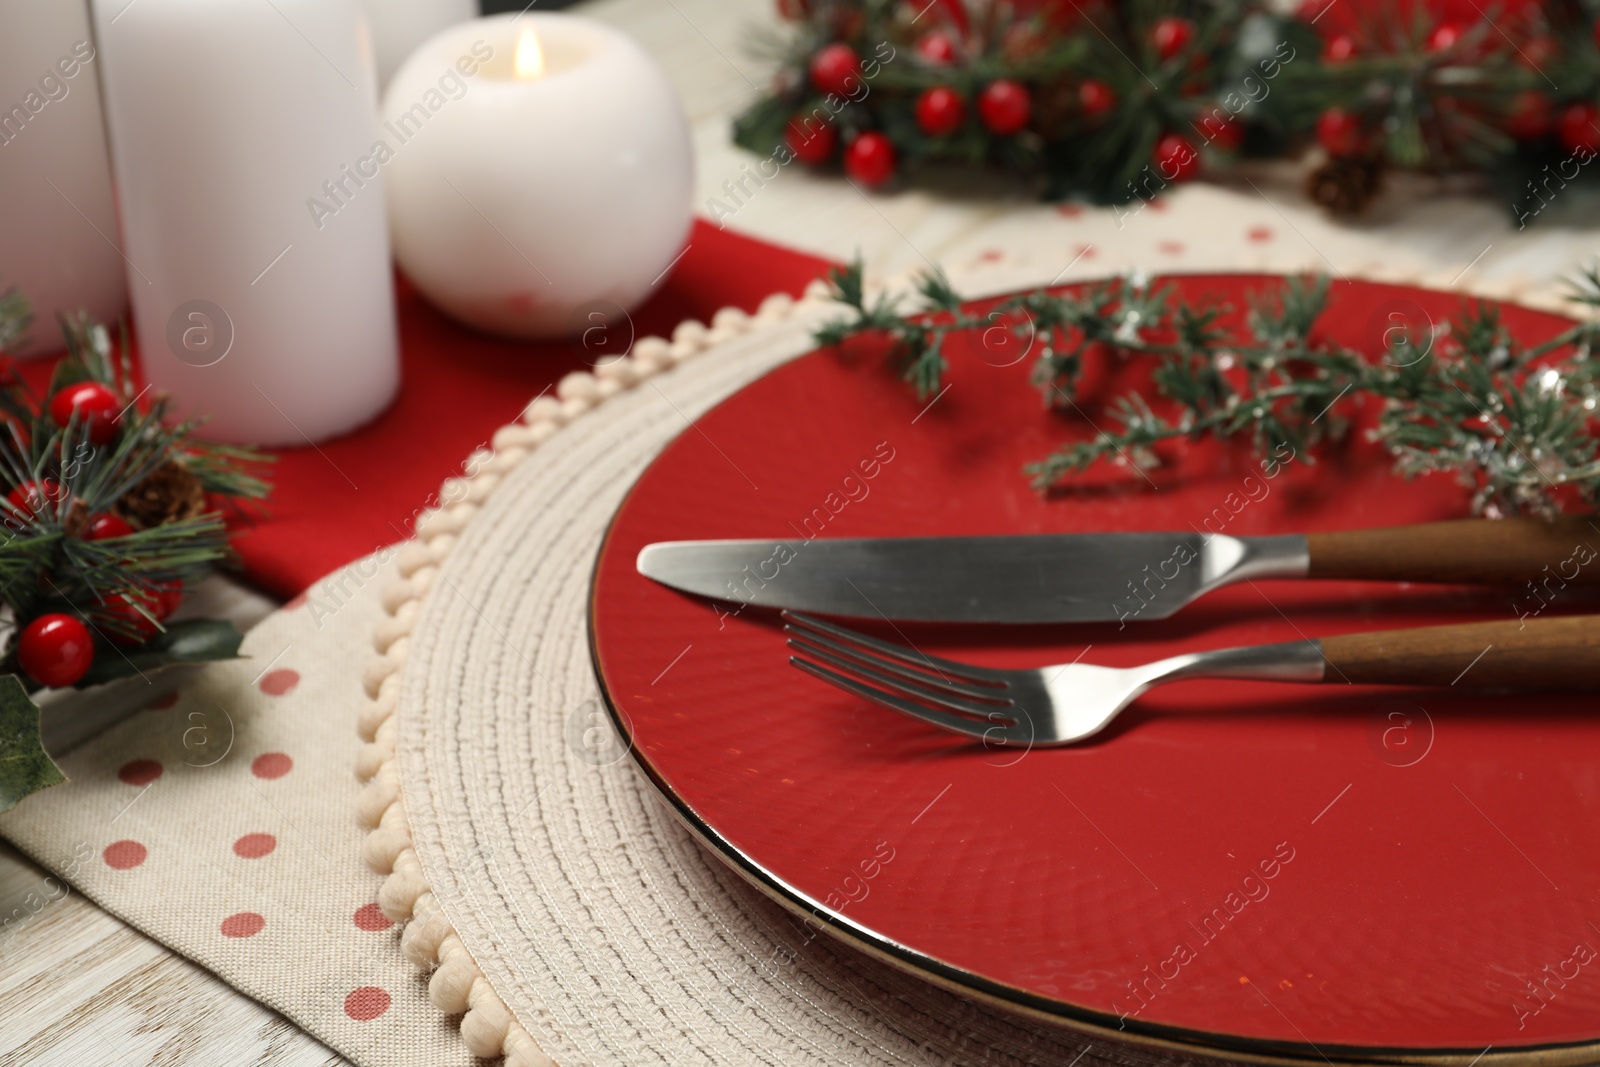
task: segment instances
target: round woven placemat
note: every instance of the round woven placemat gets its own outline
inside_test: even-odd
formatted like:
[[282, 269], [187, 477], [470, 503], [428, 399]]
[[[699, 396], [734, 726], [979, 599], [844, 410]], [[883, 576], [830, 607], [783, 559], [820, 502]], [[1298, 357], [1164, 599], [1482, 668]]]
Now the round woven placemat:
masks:
[[[367, 862], [389, 876], [379, 901], [393, 920], [409, 920], [401, 947], [429, 975], [431, 1000], [443, 1011], [462, 1014], [461, 1037], [478, 1056], [506, 1055], [509, 1064], [728, 1064], [1179, 1063], [1184, 1054], [1069, 1033], [970, 1001], [819, 935], [744, 883], [679, 825], [610, 734], [595, 684], [586, 631], [591, 570], [604, 530], [626, 491], [660, 449], [705, 410], [774, 366], [811, 348], [810, 333], [829, 306], [815, 294], [799, 304], [773, 297], [754, 318], [726, 310], [708, 327], [688, 322], [672, 338], [640, 341], [631, 357], [567, 379], [468, 463], [468, 476], [445, 484], [442, 508], [424, 515], [399, 560], [403, 580], [384, 594], [388, 616], [376, 635], [380, 658], [368, 668], [360, 774], [370, 780], [361, 802]], [[987, 271], [961, 285], [974, 296], [1051, 282], [1050, 275], [1014, 268]]]

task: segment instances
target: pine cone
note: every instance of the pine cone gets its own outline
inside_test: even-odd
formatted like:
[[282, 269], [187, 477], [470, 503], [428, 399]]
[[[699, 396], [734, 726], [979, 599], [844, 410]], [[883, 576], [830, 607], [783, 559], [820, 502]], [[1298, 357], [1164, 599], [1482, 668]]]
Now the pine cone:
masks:
[[110, 510], [136, 530], [148, 529], [167, 523], [196, 517], [208, 511], [206, 494], [200, 480], [185, 467], [176, 461], [169, 461], [154, 470], [119, 499]]
[[1366, 211], [1381, 190], [1384, 168], [1383, 160], [1378, 157], [1358, 157], [1354, 158], [1331, 158], [1312, 170], [1307, 176], [1306, 189], [1308, 197], [1335, 217], [1348, 218], [1359, 215]]
[[1038, 87], [1034, 95], [1029, 125], [1034, 131], [1047, 140], [1054, 139], [1077, 114], [1080, 107], [1078, 82], [1063, 75]]
[[68, 537], [80, 537], [88, 525], [90, 517], [87, 507], [80, 498], [72, 497], [62, 518], [63, 529]]

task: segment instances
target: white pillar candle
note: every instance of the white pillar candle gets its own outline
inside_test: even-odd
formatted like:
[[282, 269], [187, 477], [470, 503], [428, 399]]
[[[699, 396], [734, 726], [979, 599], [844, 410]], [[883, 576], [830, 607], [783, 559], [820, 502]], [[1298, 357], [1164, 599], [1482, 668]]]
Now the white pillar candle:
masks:
[[56, 316], [84, 311], [104, 322], [119, 319], [127, 308], [123, 261], [115, 245], [117, 230], [97, 73], [98, 62], [83, 0], [7, 0], [0, 8], [0, 289], [15, 287], [29, 299], [35, 313], [32, 329], [13, 354], [34, 355], [59, 349], [63, 343]]
[[[399, 384], [396, 331], [382, 179], [352, 170], [371, 144], [376, 127], [374, 71], [357, 0], [92, 0], [133, 308], [145, 375], [152, 387], [171, 393], [185, 415], [210, 415], [206, 437], [273, 446], [302, 444], [355, 428], [387, 406]], [[340, 204], [337, 218], [319, 218], [310, 205], [327, 199]]]
[[660, 282], [681, 252], [690, 224], [693, 163], [686, 117], [664, 73], [638, 45], [612, 27], [570, 14], [528, 14], [481, 19], [443, 31], [418, 48], [385, 92], [383, 140], [396, 259], [418, 288], [449, 315], [493, 332], [526, 337], [570, 334], [636, 306]]
[[423, 42], [444, 28], [476, 17], [478, 13], [478, 0], [363, 0], [371, 30], [380, 90], [387, 85], [406, 58]]

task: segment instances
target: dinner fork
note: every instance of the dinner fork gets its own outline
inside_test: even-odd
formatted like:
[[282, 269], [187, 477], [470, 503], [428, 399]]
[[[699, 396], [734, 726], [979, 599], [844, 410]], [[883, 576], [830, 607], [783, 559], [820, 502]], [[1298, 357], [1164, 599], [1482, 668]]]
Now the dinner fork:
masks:
[[1186, 679], [1209, 678], [1475, 688], [1600, 689], [1600, 616], [1556, 617], [1384, 631], [1188, 653], [1131, 668], [1114, 668], [1078, 662], [1019, 670], [991, 669], [929, 655], [810, 616], [784, 612], [791, 664], [841, 689], [936, 726], [1000, 745], [1057, 745], [1083, 740], [1104, 728], [1124, 708], [1153, 686]]

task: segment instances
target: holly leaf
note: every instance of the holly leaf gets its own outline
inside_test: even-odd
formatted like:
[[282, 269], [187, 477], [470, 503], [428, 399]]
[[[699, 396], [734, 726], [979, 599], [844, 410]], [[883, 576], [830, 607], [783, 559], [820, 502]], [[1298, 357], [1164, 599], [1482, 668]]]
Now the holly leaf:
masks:
[[227, 620], [193, 619], [167, 625], [166, 630], [139, 647], [122, 648], [97, 639], [95, 659], [89, 670], [73, 687], [80, 689], [174, 665], [208, 662], [238, 658], [238, 651], [243, 635]]
[[40, 732], [40, 711], [30, 698], [16, 674], [0, 675], [0, 813], [8, 811], [25, 797], [51, 786], [66, 782], [67, 778], [42, 747]]

